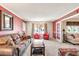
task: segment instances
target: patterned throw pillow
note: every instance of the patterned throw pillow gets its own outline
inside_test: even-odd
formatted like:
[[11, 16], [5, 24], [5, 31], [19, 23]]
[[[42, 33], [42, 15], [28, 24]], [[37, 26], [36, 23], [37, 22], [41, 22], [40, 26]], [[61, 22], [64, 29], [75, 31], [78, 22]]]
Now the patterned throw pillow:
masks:
[[16, 39], [15, 45], [16, 44], [17, 46], [20, 42], [20, 38]]
[[13, 40], [15, 44], [19, 44], [20, 40], [20, 38], [18, 34], [13, 34], [15, 35], [12, 35]]

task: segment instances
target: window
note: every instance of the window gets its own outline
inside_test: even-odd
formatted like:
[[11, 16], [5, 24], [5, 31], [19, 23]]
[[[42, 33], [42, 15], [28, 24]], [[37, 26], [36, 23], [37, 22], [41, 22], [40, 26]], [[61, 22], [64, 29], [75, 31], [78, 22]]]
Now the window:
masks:
[[45, 28], [45, 24], [34, 24], [34, 28], [33, 33], [35, 33], [44, 34], [46, 29]]
[[3, 17], [0, 17], [0, 31], [6, 31], [9, 30], [7, 31], [13, 30], [13, 26], [14, 28], [13, 23], [13, 16], [5, 12], [2, 12], [0, 9], [1, 14], [0, 15], [1, 16]]
[[79, 33], [79, 26], [67, 26], [67, 32], [70, 33]]

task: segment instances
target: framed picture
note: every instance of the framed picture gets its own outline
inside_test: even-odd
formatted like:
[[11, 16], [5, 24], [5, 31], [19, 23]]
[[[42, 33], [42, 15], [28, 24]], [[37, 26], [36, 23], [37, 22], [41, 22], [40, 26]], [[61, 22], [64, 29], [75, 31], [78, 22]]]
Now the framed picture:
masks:
[[6, 13], [3, 13], [2, 16], [3, 16], [2, 19], [2, 30], [13, 30], [13, 17], [10, 15]]

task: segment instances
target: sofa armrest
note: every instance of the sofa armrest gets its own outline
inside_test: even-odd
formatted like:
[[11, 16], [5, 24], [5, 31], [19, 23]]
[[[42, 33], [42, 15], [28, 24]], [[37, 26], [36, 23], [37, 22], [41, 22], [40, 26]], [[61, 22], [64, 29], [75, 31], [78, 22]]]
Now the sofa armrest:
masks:
[[23, 45], [25, 45], [25, 43], [21, 43], [17, 45], [12, 46], [15, 48], [18, 48], [22, 46]]
[[10, 56], [14, 55], [14, 48], [12, 47], [1, 47], [0, 50], [0, 55], [5, 56]]

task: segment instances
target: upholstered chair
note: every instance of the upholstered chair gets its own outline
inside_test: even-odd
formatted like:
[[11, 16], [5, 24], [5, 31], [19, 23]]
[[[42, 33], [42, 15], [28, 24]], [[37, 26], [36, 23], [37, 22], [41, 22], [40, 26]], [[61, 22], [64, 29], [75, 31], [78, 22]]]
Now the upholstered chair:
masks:
[[40, 39], [40, 35], [37, 33], [36, 32], [33, 36], [34, 39]]
[[47, 40], [49, 39], [49, 35], [46, 31], [46, 33], [44, 33], [43, 38]]

